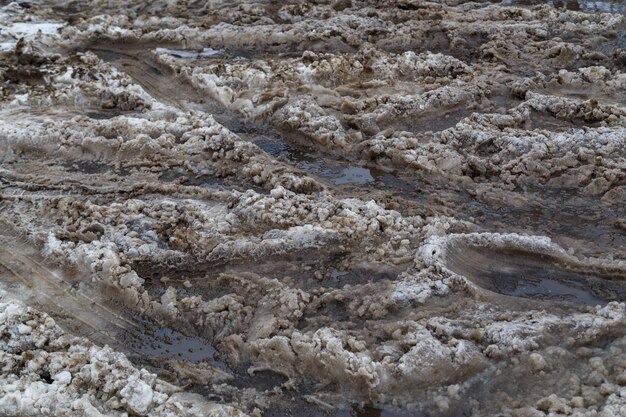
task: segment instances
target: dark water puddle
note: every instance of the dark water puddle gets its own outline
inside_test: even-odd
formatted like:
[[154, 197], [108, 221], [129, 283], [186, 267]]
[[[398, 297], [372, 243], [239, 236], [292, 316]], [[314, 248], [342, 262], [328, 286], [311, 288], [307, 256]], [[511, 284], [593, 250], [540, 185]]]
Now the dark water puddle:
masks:
[[253, 143], [263, 150], [269, 154], [273, 156], [279, 156], [283, 154], [288, 154], [292, 152], [290, 148], [284, 141], [280, 139], [263, 138], [253, 141]]
[[361, 167], [350, 167], [341, 169], [341, 176], [333, 179], [333, 183], [337, 185], [350, 184], [363, 185], [368, 184], [374, 181], [374, 177], [369, 169]]
[[556, 270], [545, 269], [538, 267], [527, 267], [513, 271], [509, 270], [491, 271], [481, 278], [482, 286], [493, 291], [503, 294], [512, 296], [550, 300], [561, 300], [583, 305], [605, 305], [608, 301], [596, 296], [593, 292], [586, 289], [585, 283], [591, 280], [600, 280], [596, 277]]
[[381, 406], [380, 407], [368, 405], [364, 406], [358, 406], [356, 405], [352, 408], [350, 416], [355, 417], [420, 417], [424, 415], [418, 412], [414, 412], [410, 414], [400, 412], [399, 410], [395, 410], [389, 407], [385, 407]]
[[150, 357], [162, 357], [173, 358], [179, 360], [184, 360], [196, 363], [201, 362], [215, 363], [214, 357], [215, 349], [206, 341], [201, 338], [187, 336], [175, 330], [168, 328], [160, 328], [153, 332], [149, 332], [130, 334], [126, 335], [125, 340], [127, 346], [137, 352]]
[[228, 369], [227, 365], [214, 357], [216, 351], [208, 339], [178, 330], [170, 326], [165, 326], [123, 306], [117, 306], [123, 310], [123, 315], [136, 324], [133, 328], [128, 328], [116, 336], [120, 344], [124, 346], [124, 350], [132, 361], [142, 366], [147, 366], [156, 371], [163, 368], [170, 359], [195, 363], [204, 362], [212, 366], [223, 369]]
[[378, 175], [377, 171], [356, 165], [351, 165], [347, 162], [324, 158], [317, 156], [315, 151], [301, 146], [296, 147], [286, 142], [280, 138], [272, 138], [264, 137], [253, 141], [254, 144], [269, 154], [283, 160], [292, 166], [311, 174], [325, 179], [336, 185], [367, 185], [373, 183]]
[[[578, 190], [559, 190], [533, 189], [526, 193], [519, 193], [528, 197], [528, 201], [521, 207], [492, 205], [470, 198], [463, 204], [464, 210], [460, 211], [461, 218], [472, 216], [485, 227], [492, 230], [498, 225], [508, 225], [507, 232], [522, 231], [549, 236], [554, 238], [568, 237], [583, 241], [588, 241], [600, 246], [614, 248], [626, 247], [626, 233], [618, 227], [618, 223], [623, 217], [623, 211], [618, 206], [605, 203], [596, 198], [578, 195]], [[605, 256], [601, 253], [590, 253], [587, 255]]]
[[114, 111], [101, 110], [103, 111], [94, 111], [85, 113], [86, 116], [92, 119], [97, 120], [107, 120], [121, 115], [128, 114], [127, 112], [112, 110]]
[[551, 301], [559, 301], [579, 305], [604, 305], [611, 301], [626, 301], [626, 276], [615, 275], [615, 273], [593, 272], [574, 270], [561, 266], [556, 258], [538, 253], [528, 252], [521, 249], [497, 249], [459, 244], [447, 249], [446, 264], [454, 272], [467, 277], [480, 287], [505, 295]]
[[[346, 408], [335, 409], [330, 411], [323, 408], [321, 406], [306, 402], [300, 397], [295, 397], [289, 406], [278, 404], [271, 406], [268, 410], [263, 413], [263, 417], [285, 417], [289, 416], [298, 417], [424, 417], [425, 415], [418, 411], [407, 412], [389, 406], [377, 405], [361, 405], [355, 404]], [[463, 417], [465, 414], [459, 414], [454, 417]]]
[[348, 271], [341, 271], [333, 268], [332, 270], [331, 268], [330, 275], [331, 279], [336, 280], [341, 277], [346, 275], [350, 275]]
[[236, 369], [237, 378], [230, 382], [230, 385], [239, 388], [253, 388], [259, 391], [270, 391], [275, 388], [280, 386], [287, 382], [289, 378], [281, 374], [268, 370], [259, 370], [252, 372], [247, 371], [248, 366], [241, 365]]
[[263, 134], [253, 127], [247, 126], [239, 132], [226, 125], [231, 130], [239, 134], [243, 138], [249, 137], [250, 141], [270, 155], [285, 162], [291, 166], [328, 181], [335, 185], [374, 186], [380, 189], [387, 189], [409, 193], [415, 191], [415, 186], [390, 172], [385, 172], [373, 167], [361, 166], [347, 160], [338, 159], [335, 155], [323, 154], [309, 146], [289, 142], [281, 137], [268, 134]]

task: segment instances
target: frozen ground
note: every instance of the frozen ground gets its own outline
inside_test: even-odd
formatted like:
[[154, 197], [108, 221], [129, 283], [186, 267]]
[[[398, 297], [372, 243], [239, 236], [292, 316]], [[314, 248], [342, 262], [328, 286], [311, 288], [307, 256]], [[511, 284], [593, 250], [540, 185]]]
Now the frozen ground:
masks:
[[626, 416], [626, 8], [621, 1], [318, 1], [314, 2], [226, 1], [81, 2], [40, 0], [0, 4], [0, 416], [417, 416], [440, 417], [477, 416]]

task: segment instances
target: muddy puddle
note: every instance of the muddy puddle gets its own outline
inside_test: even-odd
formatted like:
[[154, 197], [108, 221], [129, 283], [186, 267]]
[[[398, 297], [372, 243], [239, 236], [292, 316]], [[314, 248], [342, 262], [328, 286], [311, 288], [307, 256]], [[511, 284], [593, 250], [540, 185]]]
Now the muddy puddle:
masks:
[[[354, 405], [352, 408], [333, 413], [333, 416], [342, 417], [406, 417], [410, 416], [417, 417], [423, 417], [422, 413], [413, 413], [409, 414], [398, 411], [391, 408], [382, 408], [371, 406]], [[325, 411], [304, 405], [299, 406], [301, 407], [295, 406], [289, 411], [291, 415], [298, 415], [314, 417], [321, 417], [327, 415]], [[270, 409], [268, 416], [277, 417], [284, 414], [284, 410], [272, 412]]]
[[131, 352], [145, 356], [151, 359], [170, 358], [192, 362], [204, 362], [212, 364], [216, 364], [214, 357], [215, 349], [211, 347], [207, 341], [200, 338], [186, 336], [179, 332], [168, 328], [157, 328], [152, 331], [144, 325], [142, 332], [138, 334], [129, 334], [121, 338], [124, 342], [131, 350]]
[[567, 190], [557, 193], [547, 193], [541, 199], [541, 193], [537, 193], [540, 197], [532, 199], [524, 207], [514, 208], [505, 208], [497, 203], [487, 204], [477, 201], [469, 205], [479, 210], [472, 212], [493, 226], [506, 224], [514, 220], [518, 224], [511, 230], [546, 235], [556, 239], [568, 237], [583, 242], [593, 242], [593, 246], [587, 246], [587, 255], [600, 255], [608, 248], [619, 248], [626, 244], [626, 236], [623, 229], [620, 225], [623, 218], [618, 205], [606, 204], [591, 204], [591, 200], [583, 196], [578, 196], [571, 190]]
[[353, 185], [362, 186], [370, 184], [377, 180], [382, 175], [379, 171], [359, 166], [351, 166], [349, 162], [340, 161], [336, 161], [326, 158], [322, 155], [316, 156], [312, 150], [302, 146], [294, 146], [287, 143], [283, 140], [279, 138], [260, 138], [252, 142], [271, 155], [284, 160], [293, 166], [312, 175], [320, 177], [327, 180], [335, 185]]
[[551, 256], [511, 249], [495, 250], [459, 245], [459, 247], [450, 247], [446, 255], [448, 266], [455, 272], [468, 277], [482, 288], [501, 294], [538, 300], [591, 306], [604, 305], [611, 301], [623, 301], [626, 297], [626, 289], [625, 270], [615, 274], [580, 270], [575, 267], [567, 267]]

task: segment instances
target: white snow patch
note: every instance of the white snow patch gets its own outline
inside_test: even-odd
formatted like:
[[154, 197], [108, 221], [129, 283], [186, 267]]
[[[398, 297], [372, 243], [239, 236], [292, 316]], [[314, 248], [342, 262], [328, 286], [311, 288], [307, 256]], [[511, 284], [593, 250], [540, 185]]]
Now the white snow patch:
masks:
[[62, 242], [58, 239], [56, 237], [53, 232], [49, 232], [46, 242], [42, 251], [43, 256], [46, 257], [55, 254], [63, 254]]
[[145, 414], [152, 402], [154, 395], [152, 388], [146, 383], [134, 377], [130, 377], [127, 385], [121, 390], [119, 395], [134, 412], [140, 414]]
[[51, 35], [57, 34], [60, 28], [61, 28], [65, 25], [61, 23], [47, 22], [17, 22], [4, 27], [3, 32], [13, 35], [19, 35], [27, 37], [33, 37], [38, 34]]
[[0, 42], [0, 52], [6, 52], [14, 50], [15, 47], [17, 42], [7, 41], [3, 42]]
[[67, 385], [71, 382], [72, 376], [72, 374], [68, 371], [63, 371], [53, 376], [52, 379], [59, 385]]

